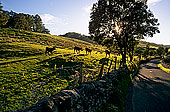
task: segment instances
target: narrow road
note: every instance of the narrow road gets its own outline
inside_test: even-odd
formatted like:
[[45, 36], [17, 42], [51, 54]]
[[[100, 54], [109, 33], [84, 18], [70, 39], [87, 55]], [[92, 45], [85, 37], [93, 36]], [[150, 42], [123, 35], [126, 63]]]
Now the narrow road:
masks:
[[147, 63], [140, 66], [141, 67], [138, 75], [136, 76], [135, 77], [129, 89], [128, 96], [127, 94], [126, 112], [170, 112], [170, 74], [167, 73], [161, 70], [157, 67], [158, 62], [159, 64], [159, 59], [154, 59]]

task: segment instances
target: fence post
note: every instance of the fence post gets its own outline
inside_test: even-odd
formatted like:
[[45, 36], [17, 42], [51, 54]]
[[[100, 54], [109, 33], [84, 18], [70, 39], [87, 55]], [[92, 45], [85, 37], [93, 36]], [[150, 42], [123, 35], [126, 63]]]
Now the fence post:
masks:
[[54, 68], [55, 71], [57, 67], [55, 63]]
[[126, 63], [129, 63], [128, 57], [126, 57]]
[[135, 63], [137, 61], [135, 57], [134, 60]]
[[64, 66], [62, 64], [61, 68], [63, 71]]
[[80, 85], [83, 81], [82, 68], [82, 63], [80, 63], [80, 69], [79, 74], [80, 72], [79, 77], [79, 83]]
[[113, 60], [112, 58], [110, 65], [108, 69], [108, 73], [109, 73]]
[[106, 62], [103, 62], [101, 67], [100, 72], [98, 78], [101, 78], [102, 76], [105, 63]]
[[116, 69], [117, 57], [115, 57], [115, 63], [114, 70], [116, 70]]
[[122, 59], [120, 59], [119, 62], [119, 69], [122, 65]]

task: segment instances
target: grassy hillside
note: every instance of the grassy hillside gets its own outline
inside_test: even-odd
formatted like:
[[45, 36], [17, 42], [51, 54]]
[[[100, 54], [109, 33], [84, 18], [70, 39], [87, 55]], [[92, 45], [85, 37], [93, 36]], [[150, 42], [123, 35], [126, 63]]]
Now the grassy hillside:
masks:
[[0, 29], [0, 51], [1, 55], [0, 58], [4, 58], [6, 59], [12, 57], [20, 57], [18, 58], [32, 56], [42, 54], [44, 53], [45, 47], [50, 46], [56, 46], [57, 48], [64, 49], [64, 48], [71, 49], [75, 46], [79, 46], [84, 48], [87, 47], [91, 48], [96, 51], [101, 51], [101, 48], [103, 51], [103, 48], [99, 47], [87, 42], [76, 39], [69, 38], [65, 37], [58, 36], [54, 36], [46, 34], [37, 33], [14, 29]]
[[[99, 45], [93, 44], [80, 39], [71, 38], [38, 33], [21, 30], [4, 28], [0, 30], [0, 78], [0, 111], [23, 109], [35, 103], [40, 99], [60, 91], [65, 88], [72, 88], [78, 84], [80, 66], [81, 62], [83, 66], [83, 75], [84, 81], [96, 80], [98, 76], [102, 62], [107, 59], [104, 72], [107, 72], [112, 59], [116, 56], [117, 58], [116, 68], [119, 68], [119, 64], [121, 57], [111, 54], [110, 58], [106, 58], [104, 52], [106, 48]], [[79, 46], [84, 49], [87, 47], [93, 50], [91, 55], [86, 54], [85, 49], [79, 53], [74, 53], [73, 48], [75, 46]], [[56, 48], [53, 54], [45, 55], [45, 47], [52, 47], [55, 46]], [[115, 64], [114, 60], [110, 69], [113, 70]], [[144, 44], [140, 44], [140, 46], [144, 46]]]
[[[0, 29], [0, 78], [1, 76], [0, 83], [0, 110], [11, 110], [22, 109], [35, 103], [40, 99], [47, 96], [59, 91], [64, 88], [71, 88], [77, 85], [78, 80], [77, 80], [79, 76], [76, 71], [79, 71], [80, 67], [79, 68], [80, 63], [83, 63], [83, 69], [84, 81], [95, 80], [99, 73], [101, 64], [103, 60], [106, 60], [104, 51], [106, 48], [83, 41], [76, 39], [64, 37], [38, 33], [25, 31], [21, 30], [4, 28], [5, 29]], [[86, 47], [93, 49], [92, 55], [86, 55], [85, 51], [81, 51], [80, 53], [74, 53], [73, 48], [75, 46], [80, 46], [84, 49]], [[45, 49], [47, 46], [50, 47], [56, 46], [56, 49], [53, 54], [45, 55]], [[107, 68], [109, 67], [110, 61], [108, 61], [108, 65], [106, 65], [104, 71], [107, 72]], [[109, 59], [113, 59], [114, 55], [112, 53]], [[65, 69], [65, 67], [70, 68], [72, 69]], [[120, 60], [120, 55], [117, 59]]]

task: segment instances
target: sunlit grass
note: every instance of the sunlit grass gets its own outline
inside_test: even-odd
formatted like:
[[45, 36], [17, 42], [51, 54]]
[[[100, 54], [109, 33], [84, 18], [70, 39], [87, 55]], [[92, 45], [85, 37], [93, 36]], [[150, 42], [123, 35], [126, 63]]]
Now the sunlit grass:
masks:
[[[108, 72], [108, 69], [112, 60], [113, 60], [112, 65], [110, 71], [115, 70], [115, 64], [117, 70], [120, 65], [121, 56], [118, 56], [111, 53], [110, 57], [106, 56], [105, 52], [106, 48], [99, 45], [95, 45], [81, 40], [64, 37], [50, 35], [14, 29], [0, 29], [0, 49], [3, 53], [0, 60], [0, 78], [1, 76], [0, 85], [0, 91], [2, 91], [0, 94], [0, 105], [5, 111], [20, 108], [26, 108], [23, 106], [28, 106], [34, 104], [40, 99], [44, 97], [49, 96], [54, 93], [58, 92], [63, 89], [69, 86], [74, 86], [78, 83], [70, 76], [64, 76], [55, 70], [58, 68], [65, 67], [71, 67], [74, 65], [79, 65], [81, 62], [83, 65], [83, 75], [85, 79], [84, 81], [96, 80], [100, 70], [102, 64], [105, 60], [109, 60], [104, 66], [104, 73]], [[91, 54], [86, 54], [85, 49], [79, 53], [74, 53], [73, 46], [80, 46], [84, 49], [87, 47], [93, 50]], [[45, 54], [45, 47], [52, 47], [56, 45], [56, 48], [52, 54]], [[115, 63], [115, 57], [117, 57], [116, 64]]]
[[[1, 81], [1, 89], [2, 93], [1, 94], [5, 101], [9, 103], [6, 106], [7, 110], [19, 108], [23, 108], [22, 105], [28, 106], [34, 103], [40, 98], [51, 95], [53, 92], [58, 91], [68, 86], [68, 84], [67, 80], [62, 80], [57, 78], [54, 74], [52, 76], [52, 71], [48, 68], [41, 68], [42, 65], [45, 65], [43, 64], [37, 64], [43, 61], [48, 62], [48, 59], [56, 58], [67, 59], [68, 61], [77, 62], [83, 62], [84, 65], [88, 65], [93, 68], [89, 68], [88, 70], [92, 72], [96, 72], [100, 70], [98, 69], [96, 70], [95, 66], [99, 66], [102, 64], [98, 62], [101, 60], [99, 59], [105, 58], [105, 54], [103, 52], [102, 54], [93, 52], [92, 53], [91, 55], [86, 55], [85, 51], [81, 51], [80, 54], [76, 53], [74, 53], [73, 49], [64, 49], [56, 48], [54, 54], [49, 56], [44, 54], [42, 55], [35, 56], [26, 58], [21, 58], [23, 59], [27, 59], [27, 60], [19, 61], [19, 59], [14, 60], [18, 60], [19, 62], [11, 63], [6, 64], [8, 65], [0, 65], [0, 69], [1, 77], [4, 81]], [[40, 82], [45, 82], [45, 86], [44, 84], [42, 88]], [[51, 82], [48, 82], [49, 78], [55, 80]], [[24, 103], [25, 100], [29, 102], [25, 104], [20, 103], [23, 101]], [[39, 72], [41, 73], [34, 71], [39, 69], [43, 72]], [[115, 55], [111, 54], [110, 60], [111, 59], [115, 56]], [[92, 76], [91, 74], [87, 74], [87, 78]], [[37, 89], [34, 93], [29, 93], [35, 89]], [[47, 78], [46, 74], [51, 74]], [[56, 82], [57, 80], [61, 80], [60, 82]], [[2, 102], [2, 106], [5, 106], [4, 102], [3, 104]], [[8, 60], [8, 62], [12, 61], [12, 60]], [[38, 96], [33, 94], [39, 94]], [[33, 84], [37, 86], [35, 86], [31, 85]], [[48, 88], [53, 88], [49, 90]], [[64, 83], [65, 84], [60, 84], [60, 83]], [[69, 54], [68, 56], [66, 55]]]
[[[87, 42], [75, 39], [57, 36], [48, 35], [44, 34], [25, 31], [14, 29], [1, 29], [0, 36], [0, 49], [2, 53], [0, 61], [0, 78], [1, 76], [0, 85], [0, 105], [4, 111], [10, 110], [23, 109], [27, 106], [29, 106], [35, 103], [40, 99], [44, 97], [49, 96], [54, 93], [58, 92], [62, 89], [73, 83], [76, 86], [75, 80], [70, 77], [61, 76], [61, 74], [56, 72], [54, 68], [57, 68], [63, 66], [71, 66], [76, 64], [83, 63], [83, 73], [86, 77], [85, 81], [90, 80], [98, 75], [99, 69], [101, 65], [100, 60], [105, 57], [105, 53], [100, 53], [97, 51], [104, 51], [106, 47], [97, 46]], [[84, 50], [86, 47], [94, 49], [91, 55], [86, 55], [85, 51], [81, 51], [80, 53], [74, 53], [73, 46], [81, 46]], [[52, 47], [57, 46], [53, 54], [45, 54], [45, 47]], [[111, 60], [114, 56], [112, 53], [110, 58]], [[105, 66], [108, 68], [108, 65]]]

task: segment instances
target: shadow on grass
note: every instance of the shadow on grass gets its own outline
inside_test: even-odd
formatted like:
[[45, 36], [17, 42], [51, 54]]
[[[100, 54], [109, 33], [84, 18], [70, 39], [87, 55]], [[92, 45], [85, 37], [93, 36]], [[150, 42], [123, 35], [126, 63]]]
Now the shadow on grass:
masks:
[[105, 63], [107, 65], [109, 61], [109, 58], [103, 58], [99, 60], [100, 65], [101, 64]]
[[8, 59], [10, 57], [16, 57], [25, 58], [26, 57], [39, 55], [44, 54], [42, 52], [36, 53], [31, 52], [27, 51], [26, 52], [20, 51], [0, 51], [0, 55], [1, 53], [0, 58], [3, 58]]
[[57, 57], [53, 57], [55, 58], [51, 58], [38, 63], [36, 64], [43, 64], [42, 66], [44, 66], [44, 64], [49, 63], [48, 64], [48, 67], [53, 68], [54, 68], [55, 64], [57, 68], [64, 66], [62, 67], [71, 67], [75, 65], [78, 65], [80, 63], [68, 61], [65, 59], [64, 59]]

